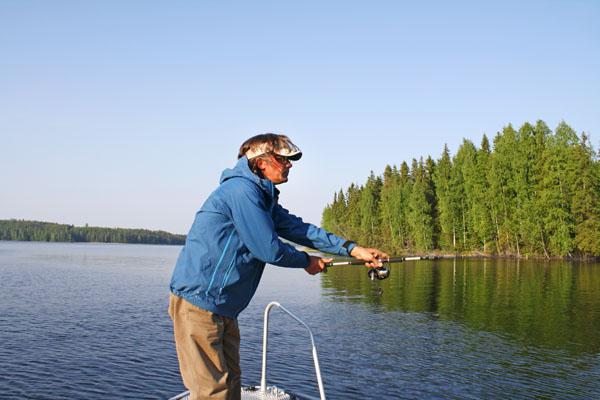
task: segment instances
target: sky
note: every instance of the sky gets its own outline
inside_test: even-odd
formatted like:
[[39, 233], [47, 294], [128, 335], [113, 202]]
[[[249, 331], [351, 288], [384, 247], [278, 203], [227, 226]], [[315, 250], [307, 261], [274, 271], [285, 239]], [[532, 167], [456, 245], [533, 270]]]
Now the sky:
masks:
[[81, 225], [157, 229], [186, 234], [200, 205], [216, 187], [222, 170], [234, 165], [241, 142], [265, 131], [286, 134], [303, 150], [303, 158], [292, 167], [289, 182], [280, 186], [282, 205], [309, 222], [320, 224], [322, 210], [340, 189], [365, 182], [371, 171], [380, 176], [386, 166], [429, 156], [438, 159], [446, 143], [453, 155], [465, 137], [479, 146], [483, 133], [492, 137], [506, 125], [544, 120], [553, 130], [563, 119], [579, 133], [586, 132], [597, 150], [600, 143], [600, 1], [466, 1], [58, 1], [0, 0], [0, 219], [38, 220]]

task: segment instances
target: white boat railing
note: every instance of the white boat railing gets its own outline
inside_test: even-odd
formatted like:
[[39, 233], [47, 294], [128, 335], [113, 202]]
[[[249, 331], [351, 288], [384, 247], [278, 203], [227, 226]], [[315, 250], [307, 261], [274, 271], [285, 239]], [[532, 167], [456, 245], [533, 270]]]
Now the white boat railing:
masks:
[[263, 393], [267, 391], [266, 381], [267, 359], [268, 325], [269, 327], [269, 314], [271, 309], [276, 306], [286, 313], [295, 320], [305, 327], [309, 331], [312, 347], [312, 351], [318, 385], [321, 400], [326, 400], [318, 359], [316, 347], [313, 334], [310, 328], [299, 318], [276, 301], [272, 301], [265, 307], [264, 316], [263, 343], [262, 363], [261, 384], [260, 389]]

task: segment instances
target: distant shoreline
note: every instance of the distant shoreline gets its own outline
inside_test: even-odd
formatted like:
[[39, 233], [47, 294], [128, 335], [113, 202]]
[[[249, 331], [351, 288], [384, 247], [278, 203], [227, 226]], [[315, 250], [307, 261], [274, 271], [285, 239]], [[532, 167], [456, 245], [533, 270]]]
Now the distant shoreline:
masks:
[[112, 245], [110, 244], [119, 245], [131, 245], [154, 246], [177, 246], [181, 247], [184, 244], [164, 244], [142, 243], [133, 243], [111, 242], [83, 242], [47, 241], [43, 241], [25, 240], [27, 241], [19, 240], [6, 240], [0, 239], [0, 243], [20, 243], [43, 244], [69, 244], [80, 245], [78, 244], [87, 245], [87, 244], [94, 245]]
[[159, 230], [98, 227], [79, 227], [72, 225], [47, 222], [12, 219], [8, 220], [0, 220], [0, 241], [46, 242], [73, 243], [110, 243], [133, 244], [178, 245], [184, 245], [186, 236]]

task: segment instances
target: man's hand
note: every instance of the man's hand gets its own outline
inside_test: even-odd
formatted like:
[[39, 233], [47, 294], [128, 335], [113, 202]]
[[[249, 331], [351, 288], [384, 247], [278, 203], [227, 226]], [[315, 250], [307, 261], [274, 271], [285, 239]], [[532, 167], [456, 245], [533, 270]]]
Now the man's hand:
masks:
[[331, 258], [322, 258], [314, 256], [309, 256], [310, 260], [310, 262], [309, 266], [305, 268], [306, 272], [311, 275], [315, 275], [321, 272], [326, 271], [326, 263], [333, 261], [333, 259]]
[[365, 261], [365, 266], [370, 267], [381, 267], [383, 264], [378, 260], [389, 258], [389, 255], [377, 249], [373, 248], [366, 248], [359, 246], [355, 246], [349, 254], [353, 257]]

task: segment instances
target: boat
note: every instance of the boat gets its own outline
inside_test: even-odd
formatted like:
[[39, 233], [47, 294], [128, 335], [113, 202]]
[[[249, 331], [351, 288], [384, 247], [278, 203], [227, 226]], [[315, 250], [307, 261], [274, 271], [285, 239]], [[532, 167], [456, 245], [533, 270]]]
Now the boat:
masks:
[[[326, 400], [318, 359], [314, 336], [310, 327], [290, 311], [284, 307], [277, 301], [272, 301], [265, 307], [263, 329], [262, 360], [261, 381], [259, 386], [246, 386], [242, 387], [241, 396], [241, 400]], [[317, 398], [303, 394], [289, 392], [281, 388], [274, 386], [268, 386], [266, 382], [267, 366], [267, 349], [269, 321], [270, 311], [275, 307], [277, 307], [306, 328], [310, 336], [312, 347], [312, 352], [320, 398]], [[189, 400], [189, 390], [170, 398], [169, 400]]]

